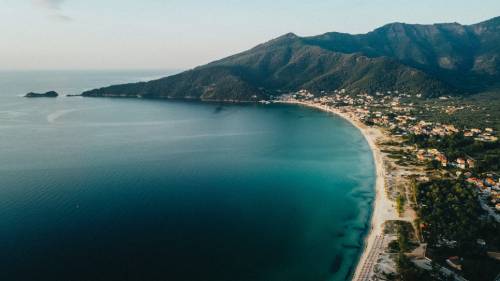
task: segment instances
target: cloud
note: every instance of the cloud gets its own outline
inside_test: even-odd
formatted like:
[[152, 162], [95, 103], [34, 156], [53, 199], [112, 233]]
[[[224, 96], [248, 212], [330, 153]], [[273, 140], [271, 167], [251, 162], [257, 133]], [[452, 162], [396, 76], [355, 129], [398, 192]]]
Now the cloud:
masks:
[[71, 21], [74, 20], [70, 17], [66, 15], [61, 12], [62, 6], [66, 0], [32, 0], [33, 5], [34, 5], [47, 11], [50, 18], [58, 21], [65, 22]]

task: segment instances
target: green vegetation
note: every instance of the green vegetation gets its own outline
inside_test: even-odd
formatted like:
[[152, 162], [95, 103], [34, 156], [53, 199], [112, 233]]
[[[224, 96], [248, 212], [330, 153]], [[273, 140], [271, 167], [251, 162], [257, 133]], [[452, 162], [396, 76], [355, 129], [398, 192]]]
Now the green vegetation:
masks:
[[410, 250], [409, 235], [407, 229], [401, 226], [399, 226], [398, 229], [398, 240], [397, 240], [400, 251], [404, 253], [409, 251]]
[[58, 97], [58, 93], [54, 91], [48, 91], [50, 92], [41, 93], [37, 93], [31, 92], [26, 94], [24, 97], [32, 98], [41, 97]]
[[[486, 142], [476, 141], [471, 137], [465, 137], [462, 132], [447, 136], [436, 136], [416, 135], [412, 134], [408, 135], [406, 141], [410, 144], [415, 144], [420, 148], [435, 148], [442, 152], [451, 160], [455, 159], [459, 157], [464, 158], [473, 157], [476, 161], [476, 167], [472, 170], [475, 172], [500, 172], [500, 142]], [[436, 161], [432, 161], [428, 164], [428, 168], [435, 169], [439, 168], [440, 163]]]
[[[487, 248], [496, 251], [500, 249], [500, 239], [498, 235], [500, 231], [500, 225], [492, 220], [486, 219], [479, 204], [477, 190], [464, 181], [464, 178], [447, 178], [451, 174], [443, 173], [434, 176], [438, 177], [426, 182], [417, 182], [412, 179], [411, 190], [411, 200], [416, 202], [416, 210], [419, 217], [415, 224], [419, 226], [420, 235], [428, 245], [427, 256], [441, 265], [446, 265], [445, 260], [451, 256], [458, 256], [463, 259], [463, 269], [459, 274], [470, 280], [492, 280], [498, 273], [499, 263], [486, 256], [486, 249], [477, 243], [477, 239], [483, 239], [487, 244]], [[461, 133], [445, 136], [410, 135], [406, 136], [406, 143], [423, 149], [434, 148], [446, 155], [449, 161], [453, 161], [458, 158], [468, 159], [473, 158], [476, 162], [474, 167], [466, 169], [474, 174], [479, 174], [487, 172], [498, 172], [500, 163], [500, 143], [476, 141], [473, 137], [466, 137]], [[453, 172], [460, 169], [450, 166], [443, 168], [438, 160], [427, 161], [427, 167], [429, 171], [444, 169]], [[434, 270], [429, 273], [428, 280], [448, 280], [449, 277], [439, 273], [439, 270]], [[401, 271], [409, 276], [420, 276], [418, 270], [410, 267]], [[399, 263], [403, 266], [407, 265], [404, 259]], [[478, 128], [477, 124], [472, 124], [469, 128]]]
[[439, 270], [439, 265], [435, 263], [432, 263], [432, 269], [429, 271], [424, 270], [417, 267], [410, 261], [410, 259], [403, 254], [398, 255], [397, 263], [400, 280], [405, 281], [453, 281], [455, 280], [453, 276], [445, 274]]
[[[492, 90], [492, 91], [465, 97], [454, 97], [448, 100], [432, 99], [427, 99], [409, 98], [404, 100], [405, 103], [413, 103], [416, 109], [411, 112], [412, 115], [420, 119], [432, 122], [437, 122], [445, 124], [454, 124], [459, 127], [464, 128], [484, 128], [491, 127], [498, 131], [500, 130], [500, 99], [498, 99], [499, 90]], [[453, 107], [458, 109], [452, 113], [447, 113], [442, 110], [448, 107]]]
[[434, 180], [434, 181], [419, 183], [415, 185], [415, 193], [417, 197], [417, 202], [419, 206], [417, 212], [423, 224], [422, 233], [429, 246], [434, 247], [442, 245], [446, 241], [456, 241], [457, 247], [465, 250], [472, 243], [474, 243], [478, 236], [477, 221], [481, 213], [481, 211], [477, 197], [473, 190], [465, 184], [461, 182], [449, 180]]
[[[475, 191], [460, 180], [433, 180], [429, 182], [418, 183], [414, 185], [414, 191], [419, 206], [417, 210], [422, 228], [422, 235], [428, 244], [428, 255], [434, 260], [444, 265], [445, 259], [451, 256], [459, 256], [464, 259], [462, 275], [470, 280], [490, 280], [498, 273], [499, 263], [486, 256], [486, 248], [500, 250], [500, 225], [491, 220], [481, 218], [482, 214]], [[482, 239], [486, 241], [487, 247], [478, 246], [477, 239]]]
[[[491, 221], [480, 221], [471, 226], [476, 234], [481, 234], [484, 239], [488, 241], [488, 247], [478, 246], [475, 239], [465, 240], [466, 248], [454, 247], [450, 247], [443, 245], [436, 247], [435, 244], [429, 244], [428, 254], [433, 260], [438, 262], [441, 266], [445, 265], [445, 261], [448, 257], [457, 255], [463, 258], [463, 271], [459, 273], [469, 280], [473, 281], [492, 280], [498, 273], [498, 262], [487, 257], [485, 253], [489, 247], [498, 249], [500, 238], [497, 233], [500, 233], [500, 225], [496, 224]], [[431, 271], [425, 271], [418, 267], [405, 255], [415, 249], [418, 244], [416, 241], [416, 235], [411, 224], [403, 221], [391, 221], [386, 223], [386, 233], [396, 233], [397, 239], [389, 243], [389, 248], [391, 252], [396, 254], [395, 259], [398, 270], [397, 276], [387, 276], [389, 280], [400, 280], [411, 281], [432, 280], [441, 281], [452, 280], [449, 276], [441, 272], [437, 263], [433, 262]], [[447, 222], [450, 228], [460, 227]], [[426, 236], [430, 235], [427, 228], [423, 228], [426, 232]]]
[[435, 97], [445, 95], [470, 94], [496, 90], [499, 84], [498, 64], [493, 63], [499, 54], [499, 32], [500, 20], [497, 18], [473, 25], [465, 26], [457, 24], [415, 25], [397, 23], [386, 25], [366, 34], [355, 35], [332, 33], [311, 37], [300, 37], [293, 34], [287, 34], [246, 51], [176, 75], [149, 82], [113, 86], [84, 92], [84, 96], [132, 96], [174, 98], [229, 101], [253, 101], [283, 92], [307, 89], [314, 93], [344, 88], [349, 92], [355, 93], [394, 90], [411, 94], [422, 94], [426, 97]]
[[399, 253], [396, 260], [396, 264], [398, 268], [399, 280], [406, 281], [422, 281], [424, 280], [429, 281], [440, 280], [438, 279], [434, 279], [433, 275], [429, 272], [416, 267], [405, 254]]
[[389, 146], [399, 146], [399, 142], [393, 141], [386, 141], [379, 144], [382, 144], [380, 145]]
[[405, 205], [406, 201], [406, 197], [402, 194], [401, 194], [397, 197], [396, 201], [397, 209], [399, 215], [401, 216], [404, 212]]
[[414, 229], [410, 223], [403, 221], [390, 221], [386, 223], [385, 229], [386, 233], [393, 233], [397, 235], [397, 239], [390, 242], [389, 245], [390, 252], [395, 253], [396, 255], [395, 259], [398, 270], [397, 276], [387, 276], [388, 280], [406, 280], [410, 281], [415, 280], [432, 280], [430, 279], [420, 279], [423, 278], [429, 277], [429, 273], [416, 267], [405, 254], [415, 249], [418, 244], [415, 240]]
[[406, 253], [411, 251], [415, 249], [418, 245], [418, 243], [414, 231], [414, 229], [411, 223], [404, 221], [388, 221], [385, 225], [385, 232], [388, 233], [394, 234], [398, 237], [397, 240], [392, 241], [388, 244], [392, 252], [399, 252]]

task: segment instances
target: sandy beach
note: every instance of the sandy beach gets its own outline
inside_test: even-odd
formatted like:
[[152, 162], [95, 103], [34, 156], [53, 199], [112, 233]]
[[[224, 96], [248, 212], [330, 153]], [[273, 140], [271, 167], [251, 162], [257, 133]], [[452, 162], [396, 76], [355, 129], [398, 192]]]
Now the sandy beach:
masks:
[[353, 280], [369, 280], [373, 270], [379, 253], [383, 252], [384, 242], [383, 226], [386, 221], [391, 220], [396, 220], [401, 219], [398, 215], [393, 202], [389, 198], [386, 192], [386, 184], [385, 157], [381, 152], [377, 142], [384, 136], [381, 130], [367, 126], [345, 112], [329, 107], [307, 102], [281, 102], [285, 103], [301, 105], [314, 108], [335, 114], [343, 118], [348, 121], [361, 131], [372, 151], [375, 163], [377, 176], [375, 187], [376, 197], [374, 202], [371, 223], [371, 228], [365, 239], [364, 248], [363, 252], [359, 260], [354, 273]]

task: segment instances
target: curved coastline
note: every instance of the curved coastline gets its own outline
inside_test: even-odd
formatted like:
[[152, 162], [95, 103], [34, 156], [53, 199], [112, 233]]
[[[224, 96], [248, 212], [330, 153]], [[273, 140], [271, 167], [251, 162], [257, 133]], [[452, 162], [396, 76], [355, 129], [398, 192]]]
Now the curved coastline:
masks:
[[[90, 165], [85, 160], [83, 161], [74, 158], [60, 164], [58, 162], [51, 162], [50, 168], [56, 172], [59, 166], [64, 166], [65, 177], [56, 177], [56, 179], [60, 179], [60, 184], [51, 184], [51, 186], [63, 186], [67, 184], [67, 178], [76, 178], [77, 175], [87, 174], [87, 175], [102, 175], [102, 177], [96, 178], [89, 181], [91, 183], [88, 186], [92, 186], [97, 194], [103, 194], [104, 198], [107, 200], [97, 200], [97, 207], [91, 207], [91, 202], [95, 202], [96, 200], [92, 200], [92, 197], [88, 191], [93, 191], [86, 188], [79, 189], [80, 184], [82, 187], [87, 185], [87, 180], [77, 182], [77, 190], [83, 190], [86, 199], [88, 198], [89, 201], [80, 199], [75, 202], [72, 195], [70, 199], [71, 201], [65, 200], [64, 196], [61, 201], [61, 204], [64, 207], [69, 205], [70, 207], [74, 206], [75, 210], [76, 218], [71, 216], [73, 212], [66, 216], [64, 221], [78, 221], [80, 215], [83, 210], [91, 216], [93, 211], [90, 210], [98, 210], [104, 205], [105, 210], [110, 210], [110, 213], [113, 213], [114, 205], [109, 205], [109, 204], [116, 204], [111, 202], [118, 202], [117, 204], [122, 204], [121, 202], [124, 202], [123, 204], [128, 204], [133, 200], [132, 196], [121, 197], [124, 194], [132, 194], [136, 198], [142, 201], [145, 197], [145, 203], [151, 202], [149, 200], [154, 200], [154, 202], [161, 202], [160, 204], [152, 203], [152, 204], [142, 205], [141, 210], [145, 210], [139, 213], [130, 214], [140, 216], [145, 213], [148, 215], [146, 217], [151, 217], [153, 214], [161, 214], [156, 208], [158, 205], [164, 206], [165, 205], [172, 206], [172, 204], [165, 204], [164, 201], [160, 198], [161, 193], [152, 188], [135, 188], [132, 185], [129, 193], [123, 187], [130, 182], [132, 184], [137, 182], [140, 187], [148, 185], [148, 183], [145, 184], [142, 180], [138, 181], [136, 175], [132, 172], [137, 171], [137, 166], [135, 164], [131, 165], [130, 170], [124, 165], [119, 168], [118, 171], [113, 167], [113, 163], [124, 162], [120, 156], [114, 156], [118, 154], [110, 150], [109, 142], [106, 142], [107, 144], [101, 145], [103, 143], [103, 136], [105, 137], [105, 140], [111, 140], [106, 137], [115, 135], [121, 139], [116, 147], [117, 151], [121, 150], [123, 146], [123, 142], [121, 140], [133, 139], [127, 136], [131, 136], [123, 133], [128, 131], [133, 132], [138, 130], [125, 130], [118, 128], [113, 132], [108, 125], [129, 123], [132, 121], [136, 123], [147, 122], [148, 120], [162, 120], [163, 118], [170, 121], [179, 120], [179, 124], [177, 124], [176, 127], [181, 128], [181, 136], [192, 135], [184, 130], [187, 117], [179, 112], [186, 112], [186, 109], [189, 108], [195, 113], [199, 114], [189, 118], [193, 118], [194, 120], [202, 119], [207, 121], [212, 124], [213, 120], [205, 117], [221, 117], [221, 116], [228, 116], [223, 119], [228, 120], [228, 124], [234, 124], [234, 127], [220, 126], [224, 128], [228, 128], [223, 131], [234, 131], [233, 129], [238, 129], [241, 128], [241, 124], [239, 122], [236, 125], [233, 120], [235, 120], [233, 115], [230, 113], [244, 114], [245, 112], [251, 113], [251, 116], [262, 116], [262, 113], [266, 113], [266, 118], [260, 120], [267, 120], [267, 112], [269, 112], [269, 116], [276, 116], [277, 120], [281, 121], [283, 125], [288, 125], [290, 121], [298, 121], [299, 124], [303, 124], [305, 127], [301, 130], [294, 130], [300, 135], [303, 135], [304, 129], [314, 125], [315, 128], [309, 132], [315, 131], [315, 136], [321, 138], [325, 133], [328, 133], [328, 138], [335, 139], [336, 129], [341, 128], [350, 134], [354, 133], [357, 145], [359, 144], [362, 150], [361, 159], [367, 161], [366, 169], [362, 172], [366, 177], [365, 179], [370, 179], [368, 182], [364, 181], [364, 185], [360, 189], [364, 191], [368, 191], [367, 195], [373, 197], [371, 189], [374, 183], [373, 170], [369, 157], [367, 158], [366, 144], [359, 143], [359, 140], [363, 141], [357, 133], [356, 131], [352, 131], [354, 129], [347, 123], [342, 123], [341, 119], [336, 119], [341, 122], [331, 122], [334, 121], [329, 114], [319, 112], [316, 110], [311, 110], [307, 108], [300, 109], [297, 105], [287, 109], [286, 106], [284, 108], [270, 108], [270, 107], [250, 105], [244, 111], [237, 107], [237, 108], [225, 109], [222, 112], [217, 113], [214, 110], [216, 106], [210, 104], [199, 104], [205, 108], [193, 107], [193, 105], [187, 103], [178, 103], [175, 110], [168, 108], [169, 110], [166, 110], [166, 105], [151, 104], [146, 101], [137, 100], [133, 102], [118, 100], [113, 100], [115, 107], [106, 107], [106, 110], [100, 110], [101, 100], [87, 100], [80, 102], [72, 102], [71, 100], [61, 100], [62, 104], [52, 105], [45, 112], [33, 114], [33, 117], [42, 116], [36, 119], [40, 125], [47, 127], [47, 113], [54, 113], [60, 110], [68, 109], [84, 109], [87, 117], [84, 121], [72, 122], [80, 118], [71, 118], [67, 120], [63, 116], [62, 119], [52, 120], [59, 124], [55, 127], [53, 126], [48, 126], [48, 127], [58, 131], [68, 132], [63, 134], [63, 136], [69, 136], [69, 139], [58, 140], [60, 144], [69, 144], [69, 148], [79, 146], [79, 142], [76, 141], [80, 136], [85, 136], [90, 132], [99, 138], [91, 138], [91, 140], [95, 140], [98, 145], [85, 154], [92, 155], [93, 153], [99, 153], [99, 154], [93, 154], [105, 158], [101, 148], [105, 147], [107, 152], [114, 158], [109, 160], [110, 165], [106, 165], [111, 169], [103, 171], [101, 165], [96, 166]], [[304, 265], [304, 269], [300, 269], [302, 276], [288, 279], [305, 280], [306, 278], [300, 278], [309, 274], [318, 272], [318, 275], [313, 274], [314, 276], [325, 275], [336, 270], [340, 273], [335, 273], [339, 280], [350, 279], [352, 275], [353, 268], [361, 251], [361, 240], [366, 236], [368, 227], [367, 225], [369, 218], [364, 211], [362, 223], [353, 225], [353, 228], [355, 228], [352, 233], [356, 236], [346, 235], [342, 227], [337, 228], [337, 220], [332, 221], [330, 215], [331, 208], [328, 206], [328, 202], [333, 198], [327, 195], [333, 195], [337, 193], [332, 193], [332, 190], [336, 190], [331, 188], [332, 184], [328, 179], [327, 184], [324, 188], [318, 188], [326, 193], [323, 193], [326, 196], [298, 197], [295, 192], [288, 192], [291, 195], [291, 200], [290, 203], [287, 203], [284, 197], [280, 197], [279, 201], [287, 205], [277, 205], [277, 201], [275, 200], [275, 194], [284, 193], [290, 191], [290, 186], [287, 184], [282, 187], [283, 192], [276, 192], [275, 190], [270, 188], [260, 188], [269, 195], [269, 200], [266, 199], [266, 197], [257, 197], [242, 196], [243, 193], [241, 191], [238, 191], [238, 195], [234, 197], [249, 198], [244, 200], [251, 203], [249, 204], [252, 213], [249, 213], [252, 217], [249, 219], [253, 220], [254, 217], [260, 216], [259, 213], [254, 213], [252, 205], [255, 202], [254, 198], [258, 198], [257, 200], [261, 200], [263, 198], [262, 202], [269, 202], [270, 209], [276, 210], [285, 221], [285, 223], [279, 228], [286, 230], [286, 234], [290, 234], [290, 239], [297, 239], [303, 240], [301, 232], [303, 229], [300, 217], [296, 220], [291, 220], [288, 219], [293, 218], [290, 212], [286, 212], [286, 215], [282, 216], [281, 210], [289, 210], [289, 207], [296, 208], [302, 208], [296, 204], [301, 204], [301, 202], [295, 200], [302, 200], [301, 198], [306, 198], [306, 201], [301, 201], [309, 204], [308, 202], [314, 202], [309, 199], [319, 198], [322, 203], [317, 211], [303, 213], [309, 216], [309, 220], [304, 218], [307, 227], [312, 227], [309, 223], [313, 222], [315, 225], [318, 226], [318, 233], [321, 239], [323, 236], [325, 240], [313, 240], [307, 237], [303, 241], [304, 244], [299, 244], [300, 250], [296, 255], [291, 252], [289, 253], [286, 250], [291, 249], [292, 251], [296, 251], [290, 247], [287, 241], [285, 245], [283, 245], [283, 251], [279, 255], [283, 257], [283, 259], [279, 259], [288, 262], [287, 258], [295, 256], [300, 259], [292, 259], [292, 262], [297, 264], [295, 266], [283, 269], [283, 275]], [[154, 178], [153, 184], [156, 184], [156, 179], [173, 178], [165, 175], [165, 169], [161, 163], [157, 164], [157, 155], [164, 159], [172, 154], [172, 159], [179, 159], [178, 152], [171, 153], [170, 151], [166, 151], [164, 155], [158, 155], [158, 147], [165, 147], [164, 145], [166, 143], [162, 142], [156, 144], [159, 146], [155, 146], [153, 139], [145, 138], [144, 141], [147, 141], [152, 144], [147, 146], [151, 148], [151, 154], [154, 158], [144, 158], [143, 148], [144, 146], [142, 141], [136, 145], [127, 147], [130, 153], [127, 155], [127, 160], [132, 162], [133, 159], [150, 159], [160, 172], [158, 177], [155, 176], [150, 176], [150, 170], [149, 168], [146, 178]], [[305, 164], [313, 164], [314, 166], [310, 168], [321, 166], [324, 171], [321, 175], [330, 176], [332, 173], [331, 166], [322, 161], [330, 161], [336, 158], [323, 158], [324, 155], [320, 155], [322, 158], [311, 161], [302, 162], [303, 157], [297, 160]], [[99, 234], [101, 227], [99, 227], [100, 221], [79, 230], [77, 235], [73, 238], [76, 241], [85, 241], [84, 238], [86, 237], [89, 230]], [[352, 220], [357, 218], [355, 209], [353, 211], [352, 208], [354, 205], [349, 204], [344, 208], [349, 211], [344, 215], [336, 217], [338, 218], [339, 226], [344, 220]], [[137, 239], [136, 233], [132, 231], [127, 232], [127, 229], [133, 229], [134, 226], [127, 223], [124, 223], [126, 225], [118, 228], [120, 235], [124, 235], [128, 241], [132, 237], [133, 239]], [[243, 132], [247, 132], [249, 127], [266, 133], [267, 127], [263, 127], [259, 119], [251, 119], [251, 120], [259, 120], [259, 122], [255, 122], [255, 126], [245, 126], [247, 129], [244, 129]], [[268, 243], [268, 245], [278, 245], [279, 246], [281, 241], [288, 239], [283, 235], [276, 235], [274, 233], [281, 233], [273, 231], [272, 237], [276, 237], [278, 243]], [[112, 245], [114, 248], [113, 243], [108, 243], [108, 242], [114, 242], [106, 239], [100, 239], [98, 248], [105, 249], [105, 246]], [[108, 221], [115, 217], [122, 218], [121, 208], [117, 209], [116, 217], [113, 214], [109, 215], [106, 213], [105, 220]], [[329, 141], [324, 144], [318, 143], [320, 150], [317, 151], [324, 151], [323, 149], [329, 150], [333, 145]], [[349, 201], [346, 201], [356, 203], [350, 200], [357, 200], [353, 197], [349, 189], [342, 191], [342, 194], [346, 194], [346, 197]], [[194, 193], [183, 186], [178, 189], [182, 191], [185, 190], [195, 198], [200, 198], [198, 192]], [[148, 249], [147, 246], [149, 246], [147, 240], [145, 245], [138, 243], [129, 248], [136, 249], [141, 246], [140, 249]], [[350, 144], [351, 138], [342, 138], [339, 147], [342, 147]], [[44, 172], [33, 177], [37, 182], [42, 182], [46, 174]], [[270, 271], [279, 273], [272, 273], [272, 277], [277, 276], [281, 271], [279, 267], [273, 267], [268, 270]], [[308, 188], [301, 188], [302, 184], [301, 182], [297, 191], [303, 190], [304, 194], [311, 194], [311, 189]], [[111, 118], [117, 116], [116, 113], [123, 113], [124, 116], [134, 116], [130, 118], [118, 118], [115, 120]], [[208, 154], [220, 155], [219, 152], [213, 150], [213, 146], [207, 148]], [[324, 241], [323, 247], [316, 247], [319, 248], [325, 248], [318, 251], [314, 249], [318, 242], [315, 241]], [[327, 127], [324, 128], [329, 128], [329, 131], [317, 130], [319, 124], [326, 124]], [[71, 252], [68, 253], [68, 257], [73, 255], [77, 256], [79, 252], [79, 249], [71, 249]], [[109, 191], [104, 193], [100, 191], [99, 184], [107, 186]], [[303, 248], [309, 252], [312, 248], [311, 255], [304, 255], [301, 245], [308, 246], [307, 248]], [[262, 267], [255, 267], [255, 269], [258, 273], [268, 274]], [[303, 180], [303, 175], [294, 171], [294, 176], [296, 176], [298, 180]], [[195, 149], [194, 153], [183, 149], [180, 150], [192, 155], [200, 155]], [[365, 205], [364, 210], [366, 210], [370, 216], [371, 204]], [[289, 229], [289, 231], [286, 229], [288, 222], [295, 228], [296, 225], [301, 228]], [[280, 162], [286, 159], [282, 157], [287, 155], [281, 152], [278, 155]], [[264, 219], [258, 221], [264, 221], [267, 224], [266, 219], [269, 217], [269, 212], [262, 212], [265, 216]], [[266, 228], [254, 228], [256, 231], [257, 237], [260, 236], [261, 230]], [[310, 147], [304, 147], [304, 155], [310, 155], [305, 153], [311, 152]], [[29, 252], [31, 257], [30, 258], [36, 259], [38, 255], [37, 252], [34, 253]], [[228, 244], [224, 236], [217, 236], [223, 238], [224, 245], [232, 245], [230, 240]], [[193, 133], [200, 133], [196, 126], [191, 126]], [[169, 136], [172, 134], [171, 130], [160, 130]], [[180, 207], [171, 207], [173, 210], [177, 210], [183, 207], [184, 202], [181, 202]], [[86, 147], [93, 147], [93, 144], [82, 138], [86, 141]], [[213, 191], [208, 190], [207, 194], [213, 194], [218, 197], [220, 193], [213, 193]], [[357, 153], [354, 148], [353, 151], [349, 152], [349, 155], [355, 154], [358, 155], [360, 150]], [[339, 269], [334, 268], [337, 261], [342, 266]], [[262, 146], [258, 145], [256, 147], [256, 151], [262, 151]], [[294, 161], [294, 159], [296, 154], [289, 154], [294, 156], [293, 158], [288, 158], [287, 156], [286, 160]], [[201, 176], [199, 178], [203, 179], [203, 184], [211, 185]], [[319, 221], [317, 223], [310, 219], [325, 218]], [[300, 144], [300, 148], [304, 142], [298, 142], [293, 141], [292, 144]], [[269, 155], [268, 153], [259, 154], [268, 159]], [[198, 215], [193, 218], [193, 222], [199, 221]], [[219, 191], [221, 187], [220, 182], [215, 185]], [[253, 190], [255, 189], [249, 189], [249, 195], [255, 194]], [[310, 181], [307, 179], [302, 182], [305, 184], [310, 184]], [[52, 206], [58, 206], [58, 201], [51, 203]], [[279, 139], [276, 139], [277, 144], [282, 145], [282, 142]], [[207, 138], [208, 140], [215, 140], [213, 143], [218, 143], [217, 139]], [[308, 262], [302, 262], [302, 258], [307, 257]], [[70, 154], [73, 149], [65, 149], [61, 151], [68, 151]], [[244, 235], [251, 234], [251, 232], [244, 230]], [[134, 114], [134, 113], [147, 112], [145, 115]], [[280, 128], [285, 128], [283, 132], [288, 132], [285, 126], [279, 126]], [[161, 117], [157, 114], [161, 112], [166, 114]], [[274, 132], [277, 130], [273, 130], [278, 127], [268, 127]], [[196, 143], [205, 143], [205, 141], [196, 140]], [[206, 210], [206, 205], [197, 205]], [[94, 266], [99, 267], [99, 262], [94, 262]], [[258, 186], [257, 184], [249, 184], [250, 187]], [[113, 196], [117, 194], [115, 191], [118, 190], [118, 193], [122, 194], [119, 196]], [[177, 141], [175, 138], [174, 142], [188, 143], [183, 141]], [[275, 151], [274, 147], [270, 147], [269, 151]], [[313, 206], [304, 204], [303, 206], [305, 208], [309, 208], [309, 206]], [[262, 210], [262, 208], [265, 207], [263, 204], [257, 209]], [[101, 124], [103, 119], [105, 124], [101, 126], [96, 125]], [[337, 243], [338, 241], [344, 241], [346, 239], [346, 243]], [[31, 156], [27, 158], [33, 158], [31, 153], [25, 153]], [[274, 166], [276, 162], [267, 162]], [[250, 174], [253, 177], [246, 169], [243, 173]], [[288, 138], [288, 136], [281, 134], [278, 135]], [[166, 137], [154, 138], [163, 140]], [[295, 145], [293, 152], [295, 153], [297, 151]], [[350, 176], [349, 179], [346, 178], [347, 182], [351, 182]], [[175, 196], [168, 196], [166, 198], [175, 198]], [[245, 206], [245, 204], [241, 204], [237, 208], [240, 209], [240, 206]], [[254, 166], [250, 161], [248, 166]], [[46, 168], [46, 163], [40, 163]], [[84, 249], [87, 247], [82, 247], [82, 251], [88, 251]], [[279, 278], [279, 280], [287, 280], [286, 278]], [[287, 173], [283, 173], [283, 176], [290, 175]], [[342, 207], [334, 210], [341, 211]], [[223, 152], [232, 150], [218, 150]], [[273, 179], [269, 178], [271, 180], [271, 185], [273, 185]], [[31, 183], [31, 180], [27, 180], [27, 184]], [[58, 220], [51, 220], [51, 222], [58, 222]], [[205, 240], [207, 236], [199, 238]], [[156, 245], [151, 245], [154, 247], [160, 247], [155, 243]], [[258, 257], [258, 261], [262, 260], [262, 257]], [[130, 218], [123, 219], [128, 222]], [[84, 242], [79, 243], [80, 245], [85, 245]], [[112, 177], [117, 179], [107, 180]], [[239, 245], [241, 240], [234, 245]], [[184, 168], [179, 168], [181, 171], [184, 171]], [[213, 216], [209, 212], [207, 216]], [[34, 227], [38, 224], [34, 221]], [[65, 223], [65, 225], [71, 225], [71, 223]], [[320, 255], [316, 253], [324, 253], [324, 255]], [[352, 159], [358, 160], [357, 156]], [[283, 170], [283, 167], [279, 167], [278, 169]], [[336, 237], [342, 237], [342, 239], [337, 239]], [[151, 130], [147, 128], [144, 128], [147, 131]], [[373, 201], [373, 198], [370, 198], [369, 201]], [[173, 203], [179, 200], [172, 200]], [[25, 248], [32, 248], [29, 245]], [[315, 266], [312, 267], [309, 261]], [[62, 157], [65, 161], [67, 157]], [[85, 163], [79, 167], [80, 163]], [[15, 175], [12, 176], [14, 182]], [[121, 225], [121, 220], [117, 219]], [[194, 237], [198, 237], [195, 232]], [[91, 156], [88, 158], [96, 159]], [[133, 141], [127, 143], [136, 143]], [[198, 160], [194, 160], [193, 162], [198, 162]], [[240, 170], [238, 166], [235, 169]], [[296, 171], [305, 171], [302, 169]], [[242, 180], [242, 182], [247, 182], [246, 180]], [[315, 186], [321, 186], [316, 183]], [[324, 226], [326, 225], [330, 227], [326, 228]], [[128, 233], [131, 233], [131, 236], [128, 236]], [[327, 244], [333, 242], [333, 245]], [[110, 270], [113, 271], [113, 268], [110, 267]], [[66, 273], [61, 273], [61, 275], [65, 275]], [[336, 142], [332, 142], [335, 146]], [[332, 156], [336, 156], [337, 154], [333, 154]], [[32, 168], [32, 170], [36, 170], [36, 168]], [[176, 180], [174, 179], [173, 182], [176, 183]], [[168, 103], [169, 107], [172, 104]], [[221, 160], [227, 157], [222, 157]], [[163, 228], [168, 231], [168, 228]], [[245, 118], [239, 120], [246, 120]], [[55, 135], [57, 138], [59, 134]], [[227, 197], [223, 198], [225, 201]], [[147, 208], [151, 206], [152, 209]], [[279, 226], [280, 224], [273, 224]], [[324, 270], [328, 268], [327, 272]], [[204, 202], [206, 199], [203, 197]], [[87, 220], [85, 217], [82, 219]], [[266, 134], [260, 134], [265, 136]], [[113, 139], [117, 139], [114, 136]], [[14, 145], [18, 145], [14, 142]], [[36, 147], [33, 150], [37, 150]], [[129, 160], [132, 155], [132, 159]], [[342, 159], [340, 156], [338, 159]], [[29, 167], [35, 167], [35, 165]], [[198, 174], [197, 170], [194, 170]], [[218, 202], [215, 199], [214, 202]], [[325, 206], [325, 209], [321, 205]], [[238, 217], [238, 213], [235, 216]], [[300, 213], [299, 216], [303, 216]], [[150, 222], [147, 219], [146, 222]], [[159, 223], [165, 223], [161, 221]], [[298, 226], [297, 223], [301, 223]], [[54, 226], [52, 229], [56, 229]], [[153, 236], [156, 237], [156, 233]], [[259, 237], [259, 240], [263, 239]], [[94, 242], [90, 241], [94, 245]], [[259, 244], [263, 242], [257, 242]], [[212, 247], [209, 244], [208, 247]], [[71, 260], [77, 260], [76, 258]], [[176, 165], [178, 162], [173, 164]], [[319, 114], [314, 112], [319, 112]], [[217, 130], [217, 132], [222, 132]], [[29, 150], [24, 150], [30, 152]], [[258, 171], [263, 171], [260, 169]], [[44, 192], [48, 194], [45, 190]], [[113, 201], [113, 200], [118, 200], [118, 201]], [[318, 214], [323, 216], [318, 216]], [[106, 231], [111, 231], [106, 229]], [[273, 252], [278, 252], [273, 250]], [[339, 254], [337, 254], [337, 249]], [[346, 254], [344, 255], [344, 250]], [[15, 266], [10, 268], [15, 268]], [[269, 280], [274, 278], [269, 278]], [[134, 147], [137, 147], [137, 150]]]
[[387, 195], [385, 177], [386, 173], [385, 168], [385, 159], [377, 144], [378, 139], [385, 137], [383, 133], [380, 129], [367, 126], [347, 113], [337, 109], [313, 103], [294, 101], [280, 101], [279, 103], [299, 105], [309, 107], [334, 114], [348, 121], [361, 132], [369, 145], [372, 152], [376, 170], [375, 195], [371, 217], [370, 228], [364, 240], [364, 244], [363, 251], [359, 258], [352, 280], [365, 280], [362, 278], [370, 276], [373, 269], [373, 263], [371, 259], [377, 256], [377, 253], [380, 253], [383, 239], [383, 225], [387, 220], [397, 219], [397, 212], [392, 202]]

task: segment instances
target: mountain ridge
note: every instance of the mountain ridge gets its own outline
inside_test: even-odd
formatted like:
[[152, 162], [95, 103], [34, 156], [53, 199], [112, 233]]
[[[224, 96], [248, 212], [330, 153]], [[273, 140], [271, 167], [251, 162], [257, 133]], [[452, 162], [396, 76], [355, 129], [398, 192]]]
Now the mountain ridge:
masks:
[[253, 101], [263, 99], [280, 92], [293, 91], [304, 88], [314, 92], [327, 91], [342, 88], [355, 92], [373, 93], [377, 91], [396, 90], [417, 93], [430, 97], [446, 94], [455, 95], [464, 95], [478, 93], [500, 87], [500, 16], [482, 22], [470, 25], [462, 25], [458, 23], [443, 23], [428, 25], [397, 23], [390, 23], [364, 34], [354, 34], [330, 32], [315, 36], [301, 37], [293, 33], [288, 33], [242, 52], [186, 71], [179, 74], [147, 82], [111, 86], [84, 92], [83, 96], [132, 96], [229, 101]]

